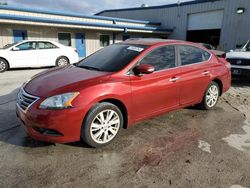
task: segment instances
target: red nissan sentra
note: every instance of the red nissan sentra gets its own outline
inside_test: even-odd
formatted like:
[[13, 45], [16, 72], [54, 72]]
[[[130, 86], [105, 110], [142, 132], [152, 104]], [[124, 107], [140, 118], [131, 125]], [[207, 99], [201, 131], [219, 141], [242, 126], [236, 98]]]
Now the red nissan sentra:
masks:
[[154, 39], [133, 39], [109, 46], [100, 50], [74, 65], [50, 69], [35, 76], [23, 85], [17, 97], [17, 114], [29, 135], [36, 140], [59, 143], [72, 142], [82, 140], [92, 147], [98, 147], [110, 143], [118, 134], [122, 128], [127, 128], [139, 121], [170, 111], [193, 105], [199, 104], [202, 108], [207, 110], [211, 109], [217, 104], [219, 97], [230, 88], [231, 82], [230, 64], [225, 59], [217, 57], [206, 49], [197, 44], [182, 41]]

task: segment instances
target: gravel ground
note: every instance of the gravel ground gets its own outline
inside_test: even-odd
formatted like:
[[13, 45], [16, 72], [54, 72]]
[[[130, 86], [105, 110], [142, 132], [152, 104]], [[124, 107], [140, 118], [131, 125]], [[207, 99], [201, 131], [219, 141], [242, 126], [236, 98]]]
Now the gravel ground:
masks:
[[0, 74], [0, 187], [78, 187], [178, 187], [193, 188], [220, 187], [237, 188], [250, 187], [250, 81], [237, 80], [233, 82], [232, 88], [223, 96], [215, 109], [211, 111], [203, 111], [192, 108], [188, 108], [169, 113], [140, 123], [129, 129], [123, 131], [113, 143], [101, 149], [93, 149], [80, 142], [69, 144], [49, 144], [35, 141], [26, 136], [25, 132], [18, 122], [15, 113], [15, 96], [22, 83], [44, 69], [34, 69], [32, 70], [18, 70], [10, 71]]

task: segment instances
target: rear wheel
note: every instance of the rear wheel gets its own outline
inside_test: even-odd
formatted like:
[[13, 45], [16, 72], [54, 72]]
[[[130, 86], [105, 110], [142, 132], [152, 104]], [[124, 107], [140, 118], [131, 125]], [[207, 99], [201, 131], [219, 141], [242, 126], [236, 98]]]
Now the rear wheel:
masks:
[[219, 99], [220, 93], [220, 89], [219, 85], [215, 82], [212, 81], [209, 85], [207, 89], [203, 98], [203, 102], [201, 104], [202, 109], [209, 110], [215, 107]]
[[7, 61], [1, 58], [0, 59], [0, 72], [4, 72], [9, 68], [8, 63]]
[[59, 67], [68, 65], [69, 63], [69, 62], [68, 58], [61, 56], [63, 57], [59, 57], [56, 61], [56, 66], [60, 66]]
[[113, 104], [106, 102], [102, 102], [104, 103], [99, 103], [94, 106], [88, 113], [82, 126], [81, 135], [81, 139], [89, 145], [96, 148], [99, 147], [109, 144], [118, 134], [123, 125], [123, 116], [119, 108]]

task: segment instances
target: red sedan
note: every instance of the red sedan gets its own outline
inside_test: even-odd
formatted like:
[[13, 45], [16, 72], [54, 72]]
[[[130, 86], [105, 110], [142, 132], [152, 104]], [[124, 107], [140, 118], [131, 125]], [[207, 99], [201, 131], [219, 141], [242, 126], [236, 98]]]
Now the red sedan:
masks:
[[230, 88], [231, 82], [230, 64], [225, 59], [217, 57], [204, 48], [197, 44], [182, 41], [154, 39], [133, 39], [109, 46], [100, 50], [74, 65], [51, 69], [35, 76], [28, 82], [24, 84], [17, 96], [17, 114], [29, 135], [37, 140], [62, 143], [82, 140], [93, 147], [103, 146], [111, 142], [118, 134], [122, 128], [127, 128], [139, 121], [167, 112], [189, 106], [198, 104], [204, 109], [210, 110], [217, 104], [219, 97]]

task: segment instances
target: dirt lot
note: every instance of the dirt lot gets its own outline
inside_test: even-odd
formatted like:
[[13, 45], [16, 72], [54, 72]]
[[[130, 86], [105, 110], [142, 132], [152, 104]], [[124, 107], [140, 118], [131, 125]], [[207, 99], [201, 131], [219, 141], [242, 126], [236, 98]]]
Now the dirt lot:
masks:
[[185, 109], [170, 113], [141, 123], [128, 130], [124, 130], [118, 139], [110, 145], [104, 148], [98, 149], [89, 148], [82, 143], [62, 144], [48, 144], [35, 141], [26, 136], [25, 132], [18, 122], [15, 113], [15, 96], [22, 83], [43, 69], [34, 69], [32, 70], [15, 70], [0, 74], [0, 188], [15, 187], [129, 187], [167, 187], [204, 188], [208, 187], [235, 188], [250, 187], [250, 81], [237, 80], [233, 82], [233, 86], [228, 93], [224, 94], [215, 110], [209, 111], [203, 111], [192, 108]]

